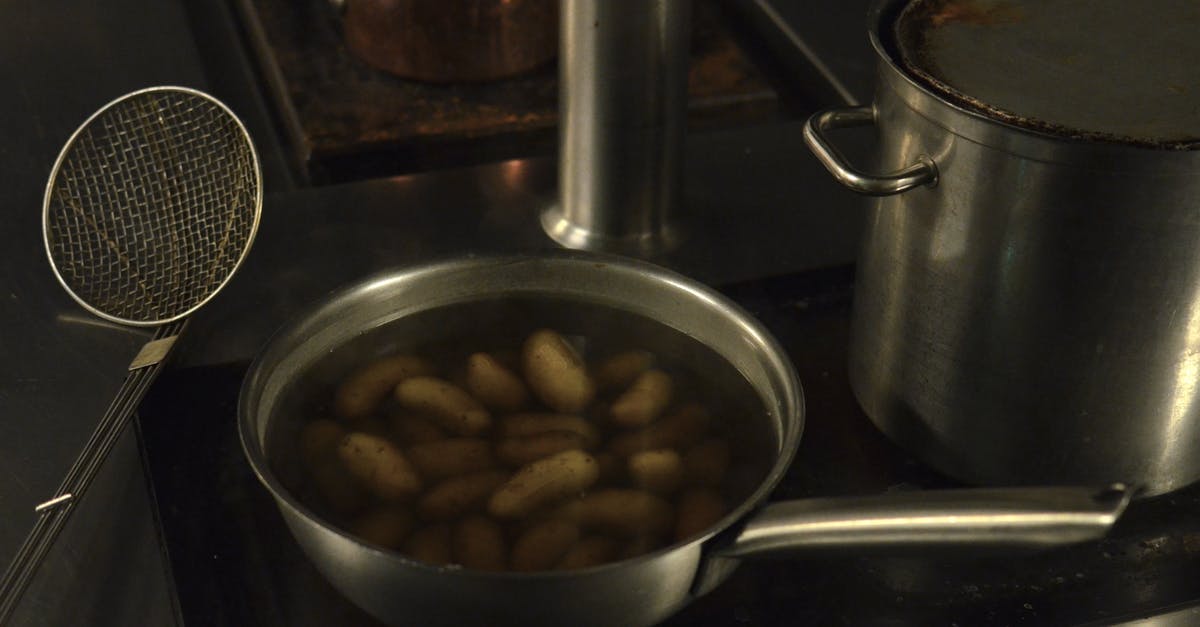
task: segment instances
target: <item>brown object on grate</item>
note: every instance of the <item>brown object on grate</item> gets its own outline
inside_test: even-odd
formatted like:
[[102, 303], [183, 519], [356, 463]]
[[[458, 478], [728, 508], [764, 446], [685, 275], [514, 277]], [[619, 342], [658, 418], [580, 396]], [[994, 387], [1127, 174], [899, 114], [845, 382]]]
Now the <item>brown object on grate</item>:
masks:
[[434, 82], [485, 81], [524, 73], [547, 63], [556, 56], [558, 41], [558, 0], [400, 0], [347, 0], [343, 31], [349, 50], [372, 66], [405, 78]]

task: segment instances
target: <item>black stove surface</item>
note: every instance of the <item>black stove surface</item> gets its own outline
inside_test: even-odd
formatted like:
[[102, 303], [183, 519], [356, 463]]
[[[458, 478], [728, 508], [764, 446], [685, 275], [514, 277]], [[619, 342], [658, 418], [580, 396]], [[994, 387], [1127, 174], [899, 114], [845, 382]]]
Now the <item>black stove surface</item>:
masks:
[[[728, 581], [669, 620], [666, 625], [1046, 625], [1107, 624], [1117, 619], [1155, 614], [1200, 599], [1200, 485], [1133, 504], [1106, 540], [1031, 555], [978, 557], [965, 556], [867, 557], [841, 553], [744, 563]], [[182, 615], [188, 625], [323, 625], [368, 626], [379, 624], [340, 596], [309, 563], [291, 537], [267, 492], [258, 484], [242, 454], [236, 431], [235, 411], [239, 387], [248, 363], [174, 370], [163, 375], [142, 407], [141, 418], [149, 467]], [[804, 386], [807, 414], [805, 431], [795, 462], [771, 499], [870, 493], [888, 490], [951, 487], [957, 484], [926, 469], [884, 439], [857, 407], [846, 379], [844, 364], [853, 273], [847, 268], [727, 286], [723, 291], [764, 322], [790, 354]]]

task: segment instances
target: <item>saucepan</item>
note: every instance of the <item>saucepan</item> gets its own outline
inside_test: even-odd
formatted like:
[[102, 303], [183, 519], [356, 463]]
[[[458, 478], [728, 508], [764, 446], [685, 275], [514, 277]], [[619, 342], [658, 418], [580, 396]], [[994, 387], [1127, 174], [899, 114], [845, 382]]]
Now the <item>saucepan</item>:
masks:
[[[708, 286], [647, 262], [575, 251], [510, 256], [454, 258], [382, 273], [336, 292], [277, 332], [251, 366], [241, 391], [237, 420], [248, 463], [274, 499], [294, 538], [320, 572], [353, 603], [391, 624], [503, 624], [644, 625], [661, 621], [723, 581], [741, 560], [812, 550], [860, 551], [936, 547], [977, 550], [1050, 547], [1098, 538], [1116, 521], [1128, 502], [1129, 493], [1122, 485], [960, 489], [773, 502], [767, 499], [791, 463], [805, 423], [803, 390], [786, 351], [753, 316]], [[710, 377], [708, 386], [751, 398], [757, 411], [720, 413], [732, 433], [749, 434], [737, 442], [752, 447], [726, 513], [698, 532], [636, 556], [578, 569], [529, 572], [487, 572], [452, 562], [435, 566], [359, 538], [300, 497], [289, 454], [298, 422], [331, 373], [345, 372], [349, 357], [385, 346], [437, 342], [460, 336], [473, 338], [544, 326], [558, 328], [569, 338], [596, 326], [631, 337], [642, 347], [662, 355], [672, 354]], [[593, 350], [585, 333], [581, 353]]]

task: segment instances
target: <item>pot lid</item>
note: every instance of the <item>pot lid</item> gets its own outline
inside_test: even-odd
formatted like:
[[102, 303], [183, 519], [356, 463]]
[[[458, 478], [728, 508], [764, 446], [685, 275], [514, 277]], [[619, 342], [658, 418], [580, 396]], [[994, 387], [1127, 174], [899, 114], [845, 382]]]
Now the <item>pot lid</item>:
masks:
[[1003, 121], [1073, 138], [1124, 142], [1173, 149], [1196, 149], [1200, 142], [1200, 1], [1182, 0], [910, 0], [894, 23], [895, 44], [903, 67], [945, 97]]

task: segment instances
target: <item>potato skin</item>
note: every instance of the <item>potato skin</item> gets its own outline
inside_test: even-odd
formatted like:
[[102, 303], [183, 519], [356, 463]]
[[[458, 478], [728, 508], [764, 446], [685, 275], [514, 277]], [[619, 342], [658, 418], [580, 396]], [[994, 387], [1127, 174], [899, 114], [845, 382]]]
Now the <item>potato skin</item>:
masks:
[[365, 485], [368, 489], [379, 497], [386, 500], [398, 500], [408, 498], [420, 492], [422, 485], [421, 479], [407, 459], [400, 450], [384, 438], [360, 432], [352, 432], [344, 437], [338, 447], [338, 455], [347, 469]]
[[435, 524], [416, 529], [404, 543], [401, 550], [403, 554], [414, 559], [431, 565], [440, 566], [453, 562], [452, 535], [452, 527], [447, 524]]
[[409, 509], [393, 506], [386, 506], [367, 512], [351, 523], [349, 530], [356, 536], [369, 543], [391, 549], [395, 549], [401, 546], [414, 524], [414, 517]]
[[404, 411], [392, 415], [390, 421], [391, 433], [398, 443], [404, 446], [410, 446], [445, 439], [448, 434], [438, 425], [436, 421], [426, 416], [416, 413]]
[[595, 387], [582, 359], [561, 335], [551, 329], [543, 329], [533, 333], [524, 344], [522, 355], [523, 370], [530, 388], [542, 403], [555, 411], [563, 413], [579, 413], [591, 402], [595, 394]]
[[686, 540], [704, 531], [716, 523], [726, 514], [727, 510], [724, 499], [720, 494], [713, 490], [705, 488], [697, 488], [684, 491], [679, 500], [674, 535], [676, 541]]
[[424, 359], [410, 355], [394, 355], [374, 360], [356, 369], [347, 376], [335, 391], [333, 403], [334, 412], [338, 417], [348, 421], [356, 421], [366, 417], [375, 411], [401, 381], [410, 377], [427, 375], [433, 373], [433, 367]]
[[320, 499], [334, 512], [343, 516], [353, 514], [363, 509], [368, 504], [369, 494], [364, 486], [345, 466], [335, 455], [331, 455], [308, 470], [315, 490]]
[[531, 463], [518, 471], [491, 496], [487, 509], [492, 515], [502, 519], [523, 518], [544, 505], [586, 490], [598, 479], [599, 469], [595, 459], [585, 452], [578, 450], [569, 450]]
[[503, 411], [517, 411], [528, 403], [529, 393], [523, 380], [489, 353], [474, 353], [468, 357], [465, 377], [467, 390], [486, 406]]
[[423, 478], [434, 481], [489, 469], [495, 466], [492, 445], [487, 440], [479, 438], [449, 438], [411, 446], [406, 451], [408, 457]]
[[569, 549], [557, 566], [557, 570], [574, 570], [593, 567], [612, 561], [616, 558], [621, 547], [621, 543], [615, 539], [599, 535], [592, 535], [585, 537]]
[[305, 424], [301, 430], [299, 441], [301, 459], [307, 468], [311, 470], [333, 454], [341, 440], [346, 434], [345, 428], [338, 422], [327, 419], [315, 419]]
[[489, 411], [466, 391], [450, 382], [439, 378], [428, 376], [418, 376], [403, 380], [395, 388], [395, 397], [402, 406], [413, 411], [424, 413], [439, 421], [439, 425], [452, 432], [461, 435], [479, 435], [491, 426], [491, 416]]
[[513, 547], [511, 555], [511, 569], [518, 572], [526, 572], [551, 570], [558, 564], [579, 539], [581, 533], [578, 526], [567, 521], [552, 519], [547, 519], [526, 529], [519, 537]]
[[659, 420], [645, 427], [625, 433], [616, 434], [609, 442], [607, 449], [619, 457], [626, 458], [639, 451], [668, 448], [685, 449], [700, 441], [707, 434], [711, 420], [707, 410], [697, 403], [687, 403], [666, 414]]
[[452, 540], [452, 547], [455, 561], [468, 569], [487, 571], [506, 571], [508, 560], [508, 552], [502, 529], [496, 522], [484, 516], [467, 517], [454, 526]]
[[609, 488], [588, 493], [579, 499], [569, 502], [554, 513], [555, 517], [575, 522], [585, 528], [632, 538], [641, 536], [660, 537], [669, 532], [675, 519], [672, 506], [665, 500], [651, 493], [635, 489]]
[[459, 518], [486, 501], [494, 491], [508, 479], [508, 473], [496, 470], [488, 470], [482, 472], [449, 478], [432, 487], [418, 500], [417, 511], [422, 519], [431, 522], [442, 522]]
[[682, 486], [685, 478], [685, 469], [683, 459], [674, 449], [657, 449], [646, 451], [641, 451], [630, 456], [628, 463], [628, 472], [633, 484], [642, 489], [658, 494], [672, 494]]
[[599, 438], [599, 432], [595, 424], [580, 415], [543, 412], [524, 412], [506, 415], [498, 419], [496, 426], [496, 433], [500, 438], [513, 437], [525, 437], [539, 435], [550, 432], [568, 432], [577, 434], [585, 440], [585, 445], [591, 447]]
[[611, 420], [617, 425], [628, 428], [645, 426], [657, 420], [670, 403], [673, 395], [674, 384], [671, 376], [660, 370], [648, 370], [637, 377], [627, 390], [612, 402], [610, 409]]
[[630, 350], [612, 355], [602, 361], [593, 368], [593, 378], [598, 388], [602, 390], [619, 389], [626, 388], [640, 375], [651, 367], [654, 362], [654, 356], [649, 352], [642, 350]]
[[560, 452], [576, 449], [584, 449], [588, 440], [574, 432], [549, 432], [533, 436], [514, 438], [507, 438], [497, 442], [495, 449], [497, 458], [502, 462], [510, 466], [523, 466], [538, 460]]

